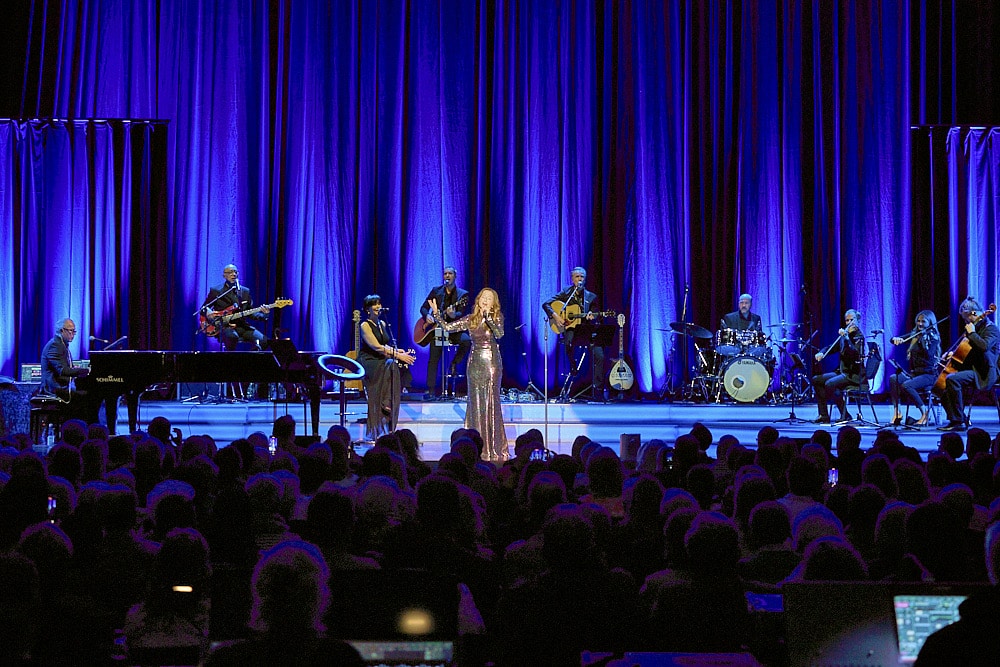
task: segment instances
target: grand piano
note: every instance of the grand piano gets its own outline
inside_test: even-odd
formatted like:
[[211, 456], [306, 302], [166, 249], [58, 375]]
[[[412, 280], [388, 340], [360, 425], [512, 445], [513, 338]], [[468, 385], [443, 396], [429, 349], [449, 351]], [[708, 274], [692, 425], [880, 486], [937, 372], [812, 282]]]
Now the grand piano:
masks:
[[105, 402], [109, 431], [114, 435], [117, 398], [124, 396], [127, 404], [129, 429], [133, 431], [137, 428], [139, 397], [152, 386], [167, 383], [192, 382], [243, 382], [300, 384], [305, 390], [311, 406], [312, 435], [319, 435], [320, 402], [323, 374], [316, 362], [323, 352], [299, 352], [289, 345], [266, 351], [208, 351], [204, 352], [172, 351], [94, 351], [90, 353], [90, 374], [76, 381], [77, 388], [86, 391], [91, 400]]

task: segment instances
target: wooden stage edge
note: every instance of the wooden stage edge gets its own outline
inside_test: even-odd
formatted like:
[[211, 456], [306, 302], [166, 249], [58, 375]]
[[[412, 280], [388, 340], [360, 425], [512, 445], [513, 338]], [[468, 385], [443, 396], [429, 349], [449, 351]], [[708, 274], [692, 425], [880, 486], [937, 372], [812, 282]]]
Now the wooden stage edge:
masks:
[[[710, 429], [715, 440], [727, 433], [734, 435], [745, 445], [755, 446], [757, 430], [768, 425], [776, 427], [782, 435], [806, 439], [819, 427], [835, 434], [840, 425], [818, 425], [808, 421], [788, 423], [791, 405], [719, 404], [631, 402], [599, 404], [574, 403], [510, 402], [502, 406], [511, 450], [516, 436], [535, 427], [545, 434], [548, 447], [557, 453], [569, 453], [574, 439], [581, 434], [618, 451], [621, 434], [637, 434], [643, 442], [657, 437], [669, 442], [689, 431], [693, 423], [700, 421]], [[220, 447], [258, 430], [270, 435], [272, 422], [279, 416], [289, 413], [296, 421], [298, 435], [309, 435], [308, 403], [257, 402], [212, 404], [170, 401], [146, 401], [140, 407], [139, 427], [145, 430], [151, 418], [165, 416], [186, 435], [204, 433], [212, 435]], [[398, 427], [411, 429], [422, 444], [421, 456], [426, 461], [437, 461], [445, 453], [452, 430], [463, 426], [467, 404], [463, 401], [449, 402], [403, 401]], [[935, 427], [917, 430], [896, 428], [903, 442], [918, 449], [924, 457], [937, 448], [941, 434]], [[972, 425], [982, 428], [994, 436], [1000, 431], [1000, 419], [994, 406], [977, 406], [972, 409]], [[355, 401], [348, 404], [345, 422], [354, 440], [363, 440], [366, 403]], [[323, 438], [329, 427], [340, 422], [339, 405], [325, 400], [322, 404], [319, 431]], [[864, 448], [871, 445], [880, 427], [855, 423], [861, 433]], [[795, 406], [795, 415], [800, 420], [813, 420], [818, 414], [813, 403]], [[887, 428], [892, 415], [891, 406], [876, 404], [875, 411], [882, 428]], [[127, 432], [128, 427], [124, 409], [120, 409], [117, 433]], [[865, 419], [872, 420], [871, 410], [864, 406]], [[944, 421], [943, 411], [936, 407], [940, 421]]]

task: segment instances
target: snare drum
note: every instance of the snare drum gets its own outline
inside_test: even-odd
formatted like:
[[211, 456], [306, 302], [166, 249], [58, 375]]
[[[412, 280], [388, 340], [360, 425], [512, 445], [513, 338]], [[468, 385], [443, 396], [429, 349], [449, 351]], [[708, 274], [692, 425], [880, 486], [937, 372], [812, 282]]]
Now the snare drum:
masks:
[[770, 374], [765, 364], [757, 358], [747, 355], [741, 355], [730, 360], [722, 370], [723, 385], [727, 393], [738, 402], [753, 402], [765, 394], [771, 382]]
[[733, 356], [741, 353], [742, 349], [742, 343], [740, 339], [741, 331], [734, 329], [719, 329], [716, 334], [716, 351], [723, 356]]

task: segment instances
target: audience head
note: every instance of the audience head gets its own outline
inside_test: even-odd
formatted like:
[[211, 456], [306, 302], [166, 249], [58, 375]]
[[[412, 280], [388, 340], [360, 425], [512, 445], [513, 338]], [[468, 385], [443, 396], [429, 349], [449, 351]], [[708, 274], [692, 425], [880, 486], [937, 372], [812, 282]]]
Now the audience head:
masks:
[[319, 635], [325, 630], [322, 620], [324, 614], [330, 603], [330, 594], [328, 583], [330, 573], [322, 554], [315, 545], [299, 540], [291, 540], [280, 543], [262, 554], [252, 574], [252, 587], [253, 603], [250, 626], [258, 632], [288, 641]]

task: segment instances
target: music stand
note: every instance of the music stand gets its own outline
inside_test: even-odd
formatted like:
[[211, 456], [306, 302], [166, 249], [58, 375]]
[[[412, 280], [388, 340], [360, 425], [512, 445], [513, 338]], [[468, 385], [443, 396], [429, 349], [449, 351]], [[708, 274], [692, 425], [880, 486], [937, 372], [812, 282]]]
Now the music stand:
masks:
[[[611, 345], [617, 331], [617, 325], [599, 323], [583, 320], [574, 329], [574, 333], [571, 343], [572, 348], [585, 348], [580, 359], [572, 373], [567, 379], [567, 383], [563, 393], [568, 394], [573, 379], [577, 378], [588, 353], [593, 347], [607, 347]], [[590, 384], [579, 391], [574, 395], [574, 399], [589, 390], [594, 392], [594, 369], [592, 368], [592, 380]]]

